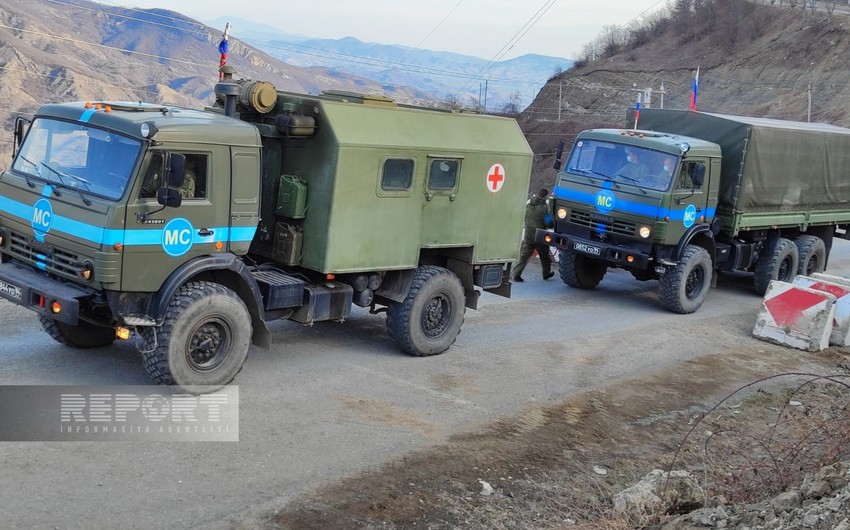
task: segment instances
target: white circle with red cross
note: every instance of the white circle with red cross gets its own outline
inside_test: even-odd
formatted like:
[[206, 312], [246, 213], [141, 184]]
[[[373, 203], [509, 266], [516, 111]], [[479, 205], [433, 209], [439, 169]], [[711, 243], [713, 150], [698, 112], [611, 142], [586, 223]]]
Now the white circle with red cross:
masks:
[[490, 168], [487, 174], [486, 184], [489, 191], [494, 193], [500, 191], [504, 184], [506, 176], [505, 169], [501, 164], [495, 163]]

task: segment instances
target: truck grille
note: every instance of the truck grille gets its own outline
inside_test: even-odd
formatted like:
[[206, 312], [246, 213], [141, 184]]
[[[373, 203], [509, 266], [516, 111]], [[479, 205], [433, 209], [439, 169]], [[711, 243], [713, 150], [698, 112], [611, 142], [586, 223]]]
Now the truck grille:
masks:
[[580, 210], [572, 210], [570, 216], [570, 223], [589, 228], [597, 232], [602, 232], [608, 234], [615, 234], [629, 236], [635, 236], [635, 224], [630, 222], [619, 220], [589, 212]]
[[9, 248], [11, 255], [23, 261], [34, 264], [39, 269], [71, 277], [77, 277], [81, 264], [78, 255], [56, 248], [52, 245], [39, 242], [31, 238], [15, 233], [11, 233], [10, 244]]

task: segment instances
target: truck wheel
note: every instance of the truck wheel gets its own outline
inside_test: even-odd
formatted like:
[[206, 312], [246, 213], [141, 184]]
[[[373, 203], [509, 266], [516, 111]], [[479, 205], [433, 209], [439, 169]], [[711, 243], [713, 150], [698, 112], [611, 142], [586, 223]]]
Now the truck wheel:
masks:
[[428, 356], [444, 352], [454, 343], [463, 323], [465, 308], [465, 295], [460, 280], [450, 271], [442, 267], [434, 266], [420, 266], [415, 272], [410, 291], [403, 302], [390, 304], [387, 313], [387, 324], [388, 334], [398, 347], [409, 354], [417, 356]]
[[81, 321], [75, 326], [56, 321], [39, 315], [39, 320], [44, 331], [50, 335], [54, 340], [66, 346], [81, 349], [87, 349], [101, 347], [109, 345], [113, 343], [115, 339], [115, 330], [109, 327], [99, 326]]
[[602, 280], [608, 268], [603, 263], [578, 253], [573, 250], [566, 249], [561, 251], [559, 263], [559, 270], [560, 276], [564, 283], [574, 288], [589, 289], [596, 287]]
[[822, 272], [825, 270], [826, 256], [826, 250], [824, 241], [819, 237], [811, 235], [801, 235], [795, 241], [798, 251], [799, 257], [798, 274], [807, 276], [817, 272]]
[[772, 253], [768, 249], [764, 256], [760, 256], [756, 264], [754, 279], [755, 291], [760, 295], [764, 295], [769, 285], [771, 280], [786, 282], [791, 282], [797, 273], [799, 260], [797, 245], [787, 238], [779, 238], [773, 248]]
[[687, 245], [681, 259], [677, 265], [669, 268], [661, 277], [659, 284], [659, 297], [662, 304], [669, 311], [681, 314], [688, 314], [696, 311], [700, 308], [710, 289], [713, 270], [711, 258], [708, 252], [703, 248], [696, 245]]
[[144, 365], [155, 384], [176, 384], [189, 391], [209, 391], [214, 389], [195, 389], [196, 386], [220, 387], [231, 382], [241, 368], [247, 356], [252, 334], [252, 322], [248, 310], [242, 301], [233, 291], [215, 283], [200, 281], [182, 285], [168, 305], [164, 325], [158, 328], [145, 328], [142, 332]]

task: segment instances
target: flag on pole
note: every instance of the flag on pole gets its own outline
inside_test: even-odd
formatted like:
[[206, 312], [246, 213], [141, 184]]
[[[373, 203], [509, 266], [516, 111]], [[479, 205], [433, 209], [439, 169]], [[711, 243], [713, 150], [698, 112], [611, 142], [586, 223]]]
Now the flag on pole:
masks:
[[[228, 43], [230, 28], [231, 30], [231, 23], [227, 22], [225, 28], [223, 35], [218, 47], [220, 54], [220, 68], [226, 65], [226, 61], [227, 55], [229, 48], [229, 41]], [[220, 70], [220, 80], [223, 76], [223, 74]]]
[[641, 105], [640, 103], [640, 99], [638, 96], [638, 102], [637, 100], [634, 112], [634, 129], [638, 129], [638, 123]]
[[690, 102], [690, 110], [695, 111], [697, 110], [698, 84], [699, 86], [699, 66], [698, 68], [693, 81], [692, 92]]

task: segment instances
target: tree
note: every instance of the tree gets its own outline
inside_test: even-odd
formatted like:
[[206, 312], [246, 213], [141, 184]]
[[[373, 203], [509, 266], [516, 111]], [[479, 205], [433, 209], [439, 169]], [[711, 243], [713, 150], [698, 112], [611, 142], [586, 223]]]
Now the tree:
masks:
[[515, 115], [519, 114], [520, 110], [520, 106], [521, 98], [519, 91], [515, 91], [510, 97], [508, 102], [504, 103], [500, 109], [500, 113], [510, 115]]

